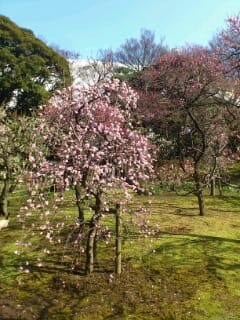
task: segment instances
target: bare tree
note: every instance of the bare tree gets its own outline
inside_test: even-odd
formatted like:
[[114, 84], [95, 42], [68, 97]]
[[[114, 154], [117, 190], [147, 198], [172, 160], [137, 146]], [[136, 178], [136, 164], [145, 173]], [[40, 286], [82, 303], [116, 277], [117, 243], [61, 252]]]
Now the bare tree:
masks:
[[90, 66], [92, 70], [95, 75], [96, 83], [99, 83], [111, 77], [113, 72], [114, 66], [114, 58], [113, 51], [110, 49], [106, 49], [102, 50], [103, 49], [99, 50], [97, 54], [96, 59], [91, 60], [90, 65]]
[[106, 49], [104, 50], [99, 50], [95, 58], [91, 58], [84, 60], [70, 60], [70, 66], [75, 84], [79, 85], [79, 84], [88, 86], [93, 85], [99, 84], [112, 77], [115, 65], [113, 55], [112, 49]]
[[115, 60], [137, 71], [141, 70], [146, 66], [150, 64], [155, 58], [161, 55], [167, 51], [167, 47], [163, 45], [163, 41], [162, 39], [158, 45], [155, 41], [155, 36], [154, 32], [146, 29], [142, 29], [141, 32], [140, 39], [132, 38], [126, 40], [115, 53]]
[[50, 44], [50, 47], [55, 51], [65, 58], [69, 60], [69, 59], [74, 60], [79, 59], [80, 55], [79, 53], [69, 50], [60, 48], [57, 44]]

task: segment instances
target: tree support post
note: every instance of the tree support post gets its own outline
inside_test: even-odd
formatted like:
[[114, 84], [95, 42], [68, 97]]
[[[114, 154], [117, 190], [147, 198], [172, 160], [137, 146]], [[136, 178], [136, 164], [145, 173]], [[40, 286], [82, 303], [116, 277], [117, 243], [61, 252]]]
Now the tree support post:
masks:
[[122, 247], [122, 222], [121, 215], [120, 204], [116, 204], [116, 245], [115, 264], [115, 271], [118, 276], [119, 274], [120, 276], [122, 267], [121, 263]]

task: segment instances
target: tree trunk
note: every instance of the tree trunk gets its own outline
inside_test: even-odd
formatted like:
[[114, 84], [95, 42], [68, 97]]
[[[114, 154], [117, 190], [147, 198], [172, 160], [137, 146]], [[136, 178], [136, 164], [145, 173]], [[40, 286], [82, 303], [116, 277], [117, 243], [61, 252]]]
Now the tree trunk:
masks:
[[217, 181], [218, 183], [219, 196], [223, 197], [221, 196], [223, 196], [222, 187], [221, 179], [219, 177]]
[[78, 208], [78, 217], [80, 224], [81, 227], [84, 222], [84, 213], [83, 202], [81, 198], [82, 189], [81, 184], [77, 183], [75, 186], [76, 203]]
[[97, 245], [97, 233], [98, 223], [101, 217], [102, 203], [101, 198], [101, 194], [97, 194], [95, 197], [95, 212], [90, 222], [87, 242], [86, 257], [86, 265], [85, 270], [86, 274], [90, 274], [93, 272], [94, 266], [94, 256], [96, 256], [97, 252], [96, 253]]
[[199, 190], [197, 193], [198, 202], [199, 208], [199, 215], [201, 216], [205, 216], [205, 207], [203, 195], [202, 190]]
[[199, 215], [201, 216], [205, 216], [205, 210], [204, 199], [203, 195], [201, 182], [200, 179], [199, 174], [196, 169], [194, 173], [194, 175], [195, 186], [196, 190], [195, 193], [198, 199], [199, 211]]
[[88, 235], [87, 243], [86, 258], [86, 271], [85, 269], [86, 274], [90, 274], [93, 272], [94, 266], [94, 243], [97, 229], [95, 224], [94, 222], [90, 228]]
[[121, 250], [122, 242], [122, 226], [121, 215], [120, 206], [118, 203], [116, 206], [116, 246], [115, 265], [115, 271], [119, 276], [121, 273], [121, 260], [122, 248]]
[[94, 239], [93, 250], [93, 254], [95, 265], [98, 264], [97, 258], [98, 244], [99, 235], [98, 237], [98, 231], [97, 229], [95, 235]]
[[215, 178], [212, 178], [211, 182], [210, 183], [210, 196], [215, 197]]
[[8, 219], [9, 214], [8, 213], [8, 200], [9, 199], [0, 197], [0, 216], [5, 217], [3, 218]]
[[8, 177], [8, 174], [7, 176], [3, 183], [3, 187], [2, 191], [0, 195], [0, 216], [2, 216], [6, 219], [8, 219], [9, 215], [8, 210], [8, 199], [10, 184]]

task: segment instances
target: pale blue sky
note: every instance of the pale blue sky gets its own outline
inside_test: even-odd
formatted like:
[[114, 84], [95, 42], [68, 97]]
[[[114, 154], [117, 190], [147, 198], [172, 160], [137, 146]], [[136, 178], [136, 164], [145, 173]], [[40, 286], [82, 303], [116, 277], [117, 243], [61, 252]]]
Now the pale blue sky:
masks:
[[225, 19], [233, 14], [237, 14], [240, 10], [240, 0], [84, 0], [0, 0], [0, 13], [7, 16], [21, 27], [29, 28], [34, 32], [36, 36], [41, 36], [47, 42], [57, 44], [62, 48], [78, 52], [84, 57], [90, 57], [95, 55], [98, 49], [110, 48], [115, 49], [124, 42], [126, 38], [139, 37], [140, 29], [144, 28], [155, 31], [156, 39], [165, 38], [164, 43], [170, 47], [182, 46], [186, 44], [194, 44], [207, 45], [212, 36], [225, 25]]

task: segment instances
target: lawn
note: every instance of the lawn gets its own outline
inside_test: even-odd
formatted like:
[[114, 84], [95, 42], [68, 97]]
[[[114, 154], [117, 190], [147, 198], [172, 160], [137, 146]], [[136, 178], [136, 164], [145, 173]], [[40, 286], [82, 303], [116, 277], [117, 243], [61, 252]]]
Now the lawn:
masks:
[[[73, 259], [70, 243], [66, 242], [58, 246], [53, 246], [49, 255], [40, 263], [46, 243], [38, 231], [33, 232], [32, 228], [22, 229], [15, 217], [20, 203], [14, 198], [10, 201], [11, 219], [9, 228], [0, 231], [1, 250], [0, 261], [1, 270], [0, 281], [0, 320], [18, 320], [22, 319], [57, 320], [63, 319], [82, 320], [120, 319], [201, 320], [240, 320], [240, 211], [239, 207], [240, 197], [238, 193], [227, 191], [223, 197], [206, 197], [206, 217], [198, 217], [197, 202], [194, 196], [178, 196], [173, 193], [160, 192], [152, 196], [136, 195], [131, 206], [131, 211], [135, 211], [140, 203], [147, 208], [148, 229], [140, 233], [134, 222], [137, 218], [133, 215], [123, 214], [123, 272], [119, 278], [114, 273], [114, 238], [107, 243], [104, 239], [100, 239], [97, 260], [94, 273], [86, 278], [83, 274], [84, 255], [79, 256], [79, 269], [72, 269]], [[71, 202], [70, 193], [67, 202], [63, 208], [63, 213], [71, 223], [75, 218], [77, 213]], [[31, 240], [31, 245], [21, 256], [13, 253], [19, 249], [15, 242], [24, 237]], [[113, 218], [106, 218], [104, 224], [114, 231]], [[31, 218], [31, 222], [38, 223], [37, 216]], [[61, 215], [54, 219], [62, 219]]]

